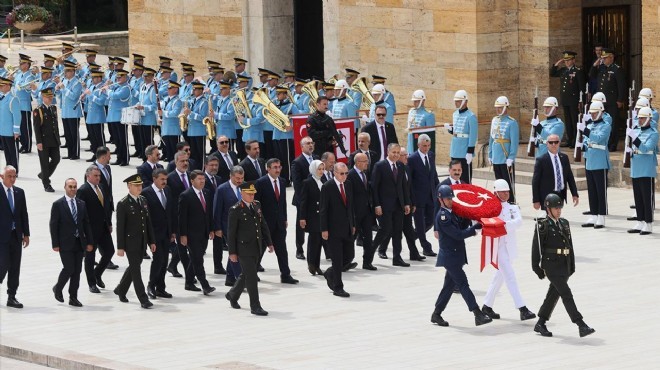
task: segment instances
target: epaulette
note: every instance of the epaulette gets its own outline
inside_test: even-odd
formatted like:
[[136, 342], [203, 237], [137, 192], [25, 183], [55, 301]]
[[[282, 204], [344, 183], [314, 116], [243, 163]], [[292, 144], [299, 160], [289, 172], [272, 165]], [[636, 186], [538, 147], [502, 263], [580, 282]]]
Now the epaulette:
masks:
[[441, 207], [439, 212], [440, 214], [440, 221], [444, 223], [445, 222], [449, 222], [450, 218], [448, 215], [448, 212], [442, 208]]
[[538, 231], [540, 233], [545, 233], [545, 232], [548, 227], [548, 218], [546, 217], [536, 218]]
[[255, 199], [254, 201], [253, 199], [253, 203], [259, 205], [260, 205], [260, 202], [259, 201]]

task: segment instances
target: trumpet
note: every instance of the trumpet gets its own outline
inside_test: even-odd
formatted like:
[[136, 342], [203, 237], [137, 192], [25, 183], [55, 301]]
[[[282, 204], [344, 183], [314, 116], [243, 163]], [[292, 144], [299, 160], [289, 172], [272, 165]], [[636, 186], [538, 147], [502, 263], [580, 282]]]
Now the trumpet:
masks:
[[210, 93], [208, 98], [209, 112], [209, 116], [203, 118], [203, 123], [206, 128], [207, 138], [210, 140], [214, 140], [216, 137], [216, 126], [214, 118], [214, 111], [212, 101], [212, 97]]
[[16, 88], [17, 91], [24, 90], [33, 84], [36, 84], [36, 79], [34, 79], [24, 83], [26, 84], [18, 85]]
[[[181, 131], [187, 131], [189, 122], [188, 121], [187, 115], [183, 113], [183, 111], [178, 115], [179, 123], [179, 124]], [[188, 108], [188, 103], [189, 102], [185, 101], [183, 110], [189, 109]]]
[[63, 58], [80, 50], [80, 47], [77, 47], [73, 49], [72, 50], [61, 54], [54, 59], [59, 60]]

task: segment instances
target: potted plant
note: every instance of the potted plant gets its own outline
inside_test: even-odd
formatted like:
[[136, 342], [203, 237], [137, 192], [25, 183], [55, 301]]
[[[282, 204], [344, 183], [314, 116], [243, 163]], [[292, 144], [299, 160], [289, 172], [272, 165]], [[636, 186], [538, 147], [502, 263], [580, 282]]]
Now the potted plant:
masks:
[[27, 4], [22, 4], [13, 8], [11, 12], [6, 17], [7, 24], [11, 25], [27, 32], [33, 32], [42, 28], [51, 16], [51, 14], [43, 7], [37, 5]]

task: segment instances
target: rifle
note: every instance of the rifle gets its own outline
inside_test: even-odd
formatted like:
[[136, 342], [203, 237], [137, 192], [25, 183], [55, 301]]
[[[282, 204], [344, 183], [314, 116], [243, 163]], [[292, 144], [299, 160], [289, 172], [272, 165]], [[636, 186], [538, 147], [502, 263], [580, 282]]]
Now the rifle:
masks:
[[531, 127], [529, 140], [527, 148], [527, 157], [535, 157], [536, 140], [535, 129], [533, 122], [538, 119], [538, 85], [535, 90], [534, 103], [534, 108], [532, 120], [532, 127]]
[[[580, 163], [582, 158], [582, 136], [581, 132], [577, 128], [576, 124], [576, 138], [574, 152], [574, 162]], [[585, 118], [583, 117], [587, 114], [586, 110], [586, 106], [583, 101], [583, 93], [584, 92], [580, 91], [578, 107], [578, 112], [577, 123], [581, 122]], [[587, 84], [587, 92], [588, 90], [588, 82]]]
[[[630, 137], [626, 134], [624, 150], [623, 165], [624, 168], [630, 168], [631, 164], [632, 146], [632, 140], [631, 142]], [[634, 108], [633, 98], [633, 94], [635, 87], [635, 82], [633, 79], [632, 85], [629, 89], [629, 97], [628, 95], [629, 105], [627, 115], [627, 128], [633, 129], [632, 111]]]
[[337, 129], [334, 120], [332, 120], [331, 130], [332, 134], [331, 135], [331, 139], [333, 139], [343, 154], [348, 157], [347, 152], [344, 146], [343, 139], [344, 135], [338, 130]]

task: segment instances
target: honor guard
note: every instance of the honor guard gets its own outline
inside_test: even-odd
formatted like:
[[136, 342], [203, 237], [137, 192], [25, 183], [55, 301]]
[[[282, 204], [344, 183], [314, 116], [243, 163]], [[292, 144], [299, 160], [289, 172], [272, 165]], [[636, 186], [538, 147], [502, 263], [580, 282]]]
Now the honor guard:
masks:
[[133, 63], [135, 64], [144, 65], [145, 56], [140, 54], [134, 53], [132, 54], [133, 58]]
[[502, 179], [506, 180], [512, 190], [511, 197], [509, 202], [515, 205], [515, 169], [514, 164], [517, 154], [519, 142], [519, 127], [517, 121], [507, 114], [509, 103], [507, 96], [501, 96], [496, 99], [494, 104], [497, 115], [492, 119], [489, 139], [488, 156], [490, 163], [492, 163], [494, 172], [496, 179]]
[[91, 74], [92, 65], [96, 64], [97, 51], [92, 49], [85, 49], [86, 64], [81, 68], [81, 74], [83, 78], [83, 80], [85, 80], [89, 77], [90, 72]]
[[107, 122], [107, 118], [105, 108], [108, 100], [108, 96], [103, 89], [103, 72], [99, 71], [91, 71], [91, 81], [84, 93], [85, 106], [88, 108], [86, 119], [93, 158], [86, 160], [93, 163], [96, 159], [95, 153], [98, 148], [105, 145], [103, 125]]
[[[609, 152], [617, 151], [618, 133], [621, 122], [619, 122], [619, 110], [623, 108], [626, 98], [626, 84], [623, 70], [614, 62], [614, 50], [603, 47], [600, 58], [595, 61], [590, 70], [589, 77], [597, 79], [598, 92], [603, 92], [607, 99], [606, 109], [613, 120], [613, 127], [608, 144]], [[600, 63], [604, 66], [599, 68]]]
[[478, 124], [476, 115], [468, 108], [468, 93], [464, 90], [457, 90], [454, 95], [454, 102], [456, 109], [453, 114], [452, 125], [445, 124], [445, 127], [452, 136], [450, 147], [450, 155], [451, 159], [460, 161], [462, 170], [461, 175], [461, 181], [465, 183], [470, 183], [472, 176], [472, 168], [471, 163], [473, 159], [475, 146], [477, 141], [478, 129]]
[[641, 235], [647, 235], [652, 233], [652, 228], [654, 205], [654, 181], [657, 175], [658, 133], [656, 129], [651, 126], [653, 113], [650, 107], [644, 107], [639, 110], [637, 117], [638, 121], [638, 128], [627, 128], [627, 134], [632, 142], [632, 148], [626, 148], [627, 151], [632, 149], [631, 168], [631, 176], [632, 180], [636, 214], [637, 224], [627, 233], [638, 233]]
[[8, 58], [3, 55], [0, 55], [0, 77], [5, 78], [7, 77], [8, 73], [5, 67], [5, 66], [7, 59]]
[[[189, 107], [182, 112], [188, 116], [188, 139], [191, 149], [191, 158], [195, 159], [199, 166], [204, 163], [205, 151], [205, 146], [206, 128], [202, 120], [209, 115], [209, 111], [208, 100], [204, 97], [203, 92], [205, 85], [197, 81], [191, 81], [193, 95], [189, 101]], [[193, 170], [202, 168], [192, 168]]]
[[567, 145], [561, 145], [574, 148], [575, 143], [576, 127], [578, 115], [582, 112], [578, 112], [578, 106], [580, 99], [580, 92], [586, 93], [586, 84], [583, 70], [575, 65], [575, 58], [578, 53], [571, 51], [564, 51], [562, 57], [550, 69], [550, 77], [560, 77], [560, 93], [559, 97], [564, 111], [564, 120], [566, 128], [566, 133]]
[[[388, 104], [389, 104], [393, 112], [396, 112], [396, 105], [395, 101], [394, 96], [391, 91], [390, 91], [386, 89], [386, 91], [383, 100]], [[382, 76], [376, 75], [372, 75], [372, 84], [374, 85], [378, 84], [382, 84], [384, 85], [387, 79], [387, 78]]]
[[19, 170], [18, 161], [19, 153], [17, 144], [21, 133], [21, 113], [19, 100], [11, 91], [13, 80], [0, 77], [0, 138], [4, 152], [7, 165], [13, 166], [18, 174]]
[[538, 314], [539, 319], [535, 326], [534, 331], [545, 337], [552, 337], [552, 333], [547, 328], [545, 324], [550, 318], [554, 309], [560, 298], [572, 322], [578, 325], [580, 338], [596, 332], [583, 321], [583, 317], [577, 309], [571, 290], [567, 283], [569, 278], [575, 271], [575, 259], [569, 221], [561, 217], [561, 212], [564, 202], [558, 194], [550, 193], [544, 199], [547, 216], [537, 220], [532, 243], [532, 269], [540, 279], [548, 278], [550, 286]]
[[[408, 129], [412, 129], [420, 127], [430, 127], [435, 125], [435, 113], [426, 109], [425, 104], [426, 98], [424, 90], [415, 90], [412, 95], [411, 100], [413, 103], [413, 108], [410, 109], [408, 113], [407, 126]], [[415, 135], [414, 131], [408, 133], [407, 153], [413, 153], [415, 150], [416, 144], [414, 139]]]
[[104, 73], [104, 81], [109, 81], [114, 82], [115, 78], [115, 72], [116, 66], [115, 61], [115, 57], [109, 55], [108, 60], [108, 66], [105, 72]]
[[234, 71], [236, 74], [238, 79], [238, 76], [242, 76], [248, 79], [247, 88], [251, 90], [253, 82], [252, 78], [248, 72], [246, 70], [246, 65], [248, 61], [244, 59], [239, 57], [235, 57], [234, 59], [233, 57], [234, 63]]
[[[608, 103], [607, 104], [607, 99], [605, 95], [601, 92], [596, 92], [592, 97], [591, 103], [592, 102], [601, 102], [603, 105], [603, 107], [606, 107]], [[606, 110], [602, 113], [602, 118], [605, 123], [611, 126], [613, 121], [612, 118]], [[589, 120], [590, 115], [588, 114], [584, 116], [586, 120]]]
[[551, 134], [555, 134], [560, 138], [562, 138], [564, 133], [564, 124], [557, 116], [558, 103], [556, 98], [552, 97], [548, 97], [543, 104], [544, 114], [546, 117], [545, 121], [538, 122], [538, 119], [534, 119], [532, 123], [536, 138], [535, 143], [538, 149], [536, 152], [536, 159], [547, 153], [547, 139]]
[[642, 88], [639, 93], [638, 98], [642, 98], [643, 97], [649, 100], [649, 107], [651, 108], [652, 112], [652, 120], [650, 124], [652, 128], [657, 129], [657, 123], [659, 119], [659, 115], [658, 111], [654, 108], [652, 106], [653, 95], [653, 91], [649, 88]]
[[205, 92], [212, 95], [214, 102], [220, 93], [221, 87], [221, 82], [223, 79], [224, 69], [219, 66], [215, 66], [209, 69], [213, 72], [213, 76], [207, 80], [207, 87]]
[[61, 51], [63, 55], [57, 59], [58, 64], [56, 68], [56, 74], [61, 74], [64, 70], [64, 62], [68, 62], [73, 64], [74, 66], [78, 64], [78, 62], [74, 56], [73, 57], [74, 46], [69, 43], [63, 42]]
[[82, 110], [80, 97], [82, 93], [82, 86], [81, 82], [75, 75], [76, 69], [76, 65], [68, 61], [64, 61], [64, 78], [55, 88], [60, 97], [61, 111], [61, 115], [65, 138], [67, 151], [67, 155], [63, 159], [77, 160], [80, 156], [79, 121], [82, 116]]
[[220, 63], [215, 61], [209, 60], [207, 60], [207, 65], [208, 73], [209, 77], [207, 78], [206, 83], [207, 88], [211, 89], [211, 82], [215, 80], [216, 70], [217, 68], [221, 68]]
[[50, 179], [60, 161], [60, 140], [57, 115], [57, 107], [52, 104], [54, 95], [52, 87], [41, 90], [42, 102], [33, 112], [33, 119], [34, 129], [41, 171], [38, 176], [41, 180], [46, 192], [55, 192], [51, 185]]
[[386, 92], [385, 87], [381, 84], [377, 84], [372, 87], [371, 93], [375, 101], [370, 107], [369, 118], [368, 116], [369, 121], [374, 121], [376, 117], [375, 112], [376, 107], [381, 106], [385, 106], [387, 110], [386, 121], [390, 123], [394, 123], [394, 111], [392, 107], [386, 102], [385, 103], [384, 97]]
[[[42, 104], [41, 95], [42, 97], [41, 91], [48, 89], [55, 89], [56, 83], [51, 79], [53, 70], [54, 69], [44, 66], [41, 69], [41, 80], [33, 85], [32, 86], [32, 92], [31, 94], [33, 99], [37, 100], [37, 104], [38, 106]], [[52, 104], [56, 104], [56, 100], [54, 98]]]
[[587, 122], [578, 122], [578, 128], [584, 136], [588, 138], [587, 150], [585, 153], [585, 165], [588, 191], [590, 212], [591, 216], [582, 227], [593, 227], [597, 229], [605, 227], [605, 216], [608, 212], [607, 207], [607, 172], [610, 167], [610, 163], [608, 147], [608, 141], [613, 126], [604, 123], [603, 114], [605, 110], [603, 104], [597, 101], [592, 101], [589, 110], [590, 120]]
[[122, 109], [128, 107], [131, 96], [131, 90], [127, 82], [128, 76], [128, 72], [122, 69], [115, 70], [116, 84], [109, 84], [108, 80], [102, 89], [107, 91], [108, 101], [108, 116], [107, 114], [108, 127], [115, 139], [117, 159], [112, 165], [128, 166], [129, 160], [127, 126], [120, 123], [121, 119]]
[[[356, 117], [359, 106], [347, 95], [350, 89], [347, 82], [344, 80], [339, 80], [334, 84], [335, 95], [337, 98], [332, 107], [332, 117], [335, 119], [351, 117]], [[355, 132], [358, 133], [360, 127], [360, 123], [359, 119], [355, 119]]]
[[284, 84], [283, 82], [283, 84], [289, 88], [292, 94], [294, 91], [294, 85], [296, 78], [296, 72], [288, 69], [283, 69]]
[[[287, 183], [291, 183], [290, 172], [291, 161], [295, 154], [295, 150], [293, 142], [293, 125], [291, 121], [285, 131], [276, 128], [273, 132], [274, 157], [280, 159], [282, 168], [281, 177], [285, 179]], [[288, 97], [290, 93], [288, 86], [284, 85], [279, 85], [276, 89], [276, 98], [273, 102], [282, 113], [286, 116], [288, 116], [299, 113], [295, 105], [290, 101]]]
[[141, 111], [140, 125], [136, 126], [139, 132], [139, 148], [136, 142], [136, 150], [145, 162], [146, 160], [145, 150], [149, 145], [153, 145], [154, 130], [157, 126], [157, 112], [159, 108], [157, 102], [157, 93], [153, 81], [156, 71], [151, 68], [145, 67], [143, 77], [144, 81], [140, 88], [138, 96], [139, 96], [138, 103], [135, 107]]
[[14, 75], [14, 83], [13, 88], [15, 96], [18, 98], [20, 113], [21, 111], [21, 132], [19, 153], [27, 153], [31, 152], [32, 138], [31, 111], [32, 113], [31, 100], [32, 100], [30, 88], [31, 83], [36, 81], [36, 77], [30, 69], [32, 62], [29, 56], [23, 54], [19, 54], [19, 69]]
[[170, 58], [166, 56], [159, 56], [159, 65], [161, 69], [161, 71], [157, 77], [159, 79], [166, 79], [167, 77], [162, 76], [163, 68], [163, 67], [171, 69], [170, 70], [169, 80], [173, 81], [177, 81], [178, 77], [177, 73], [172, 70], [171, 66], [172, 58]]
[[166, 86], [168, 95], [160, 101], [160, 108], [162, 111], [162, 122], [161, 133], [165, 148], [163, 158], [164, 161], [170, 161], [174, 159], [174, 155], [176, 152], [176, 146], [179, 141], [181, 135], [181, 131], [179, 123], [179, 116], [183, 108], [183, 102], [178, 98], [180, 85], [177, 81], [167, 80]]

